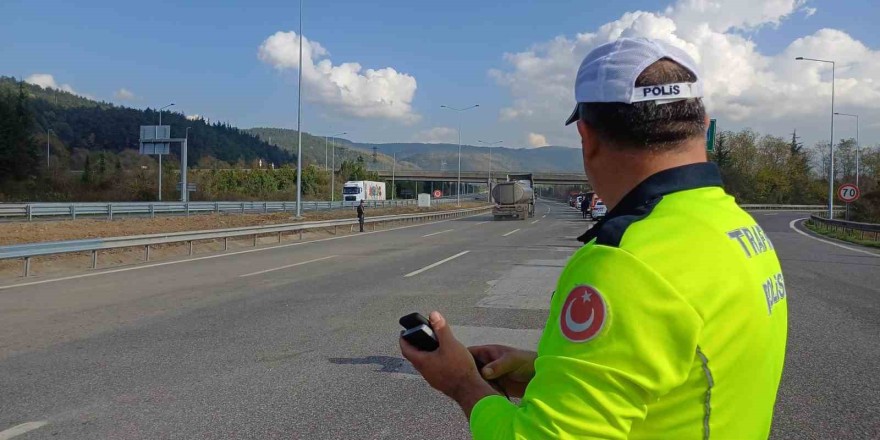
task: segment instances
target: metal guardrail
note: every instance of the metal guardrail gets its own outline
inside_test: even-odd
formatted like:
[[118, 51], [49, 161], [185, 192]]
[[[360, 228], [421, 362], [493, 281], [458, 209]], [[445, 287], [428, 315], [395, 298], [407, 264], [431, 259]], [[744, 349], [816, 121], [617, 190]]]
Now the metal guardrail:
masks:
[[[738, 205], [743, 209], [748, 210], [763, 210], [786, 211], [821, 211], [829, 209], [827, 205], [794, 205], [772, 204], [742, 204]], [[843, 207], [836, 207], [835, 210], [843, 210]]]
[[880, 224], [856, 222], [841, 220], [829, 219], [816, 215], [811, 215], [808, 221], [815, 225], [819, 225], [824, 229], [836, 232], [841, 232], [848, 236], [857, 237], [862, 240], [871, 240], [880, 242]]
[[[296, 202], [272, 202], [266, 201], [244, 202], [220, 201], [218, 202], [170, 202], [76, 203], [46, 203], [0, 204], [0, 219], [24, 219], [31, 221], [36, 218], [51, 218], [68, 217], [75, 220], [78, 216], [101, 216], [111, 220], [118, 215], [137, 215], [154, 217], [158, 215], [180, 214], [185, 215], [200, 213], [251, 213], [296, 212]], [[304, 211], [353, 208], [357, 202], [302, 201]], [[400, 200], [366, 201], [365, 206], [372, 208], [410, 206], [418, 203], [415, 199]], [[432, 199], [432, 204], [452, 203], [452, 198]]]
[[[258, 237], [277, 234], [279, 244], [285, 233], [298, 232], [301, 240], [303, 232], [308, 230], [333, 228], [335, 235], [340, 226], [353, 226], [358, 224], [357, 219], [343, 219], [273, 225], [171, 233], [116, 237], [107, 238], [22, 244], [5, 246], [0, 246], [0, 260], [9, 259], [23, 259], [24, 265], [22, 274], [26, 277], [30, 275], [31, 261], [33, 257], [81, 252], [92, 252], [92, 270], [98, 267], [98, 254], [102, 250], [136, 247], [144, 246], [144, 261], [149, 261], [151, 246], [183, 242], [189, 244], [189, 255], [193, 255], [193, 243], [197, 241], [210, 241], [222, 239], [224, 244], [224, 251], [228, 250], [229, 239], [245, 237], [253, 237], [253, 247], [258, 245]], [[380, 216], [365, 219], [365, 223], [373, 226], [373, 231], [382, 224], [421, 221], [435, 219], [454, 218], [489, 210], [491, 206], [429, 213]]]

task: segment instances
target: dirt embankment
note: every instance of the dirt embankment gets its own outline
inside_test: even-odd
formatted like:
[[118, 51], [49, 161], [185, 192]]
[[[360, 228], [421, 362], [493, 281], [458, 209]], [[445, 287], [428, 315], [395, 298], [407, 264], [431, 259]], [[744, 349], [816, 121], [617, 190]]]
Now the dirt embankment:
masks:
[[[272, 213], [268, 214], [213, 214], [148, 218], [127, 218], [110, 221], [93, 219], [6, 223], [0, 223], [0, 246], [13, 244], [150, 234], [242, 227], [296, 222], [289, 213]], [[32, 276], [55, 276], [86, 271], [91, 267], [91, 252], [66, 254], [33, 258], [31, 272]], [[142, 263], [145, 257], [145, 250], [137, 247], [101, 251], [98, 258], [98, 268], [103, 268]], [[458, 208], [453, 204], [446, 204], [428, 209], [415, 206], [367, 209], [367, 217], [385, 215], [453, 210]], [[174, 258], [186, 258], [190, 249], [185, 242], [151, 247], [150, 261]], [[308, 221], [355, 218], [354, 208], [345, 210], [310, 212], [304, 213], [302, 221]], [[0, 260], [0, 282], [21, 279], [23, 265], [21, 260]], [[194, 245], [193, 254], [223, 252], [223, 240], [198, 242]], [[349, 234], [349, 229], [313, 230], [303, 234], [303, 240], [309, 240], [337, 234]], [[255, 244], [251, 238], [228, 241], [229, 250], [251, 247]], [[277, 244], [278, 237], [273, 235], [258, 238], [258, 244]], [[462, 208], [471, 208], [487, 206], [485, 202], [462, 202]], [[284, 241], [298, 240], [298, 233], [282, 237]]]
[[[297, 222], [290, 213], [269, 213], [267, 214], [203, 214], [186, 216], [162, 216], [154, 218], [123, 218], [110, 221], [103, 219], [93, 219], [0, 223], [0, 245], [110, 237], [243, 227]], [[445, 204], [429, 208], [420, 208], [413, 206], [367, 209], [367, 216], [402, 214], [456, 209], [455, 204]], [[352, 208], [343, 210], [304, 212], [302, 221], [309, 221], [354, 218], [356, 211]], [[485, 203], [470, 202], [462, 204], [462, 208], [482, 207]]]

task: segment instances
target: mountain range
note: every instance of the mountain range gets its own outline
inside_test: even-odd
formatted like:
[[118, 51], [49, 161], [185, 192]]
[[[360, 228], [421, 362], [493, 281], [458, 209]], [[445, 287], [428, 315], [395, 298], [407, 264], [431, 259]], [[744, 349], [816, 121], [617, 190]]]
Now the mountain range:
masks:
[[[11, 77], [0, 76], [0, 96], [15, 96], [20, 85], [24, 88], [35, 120], [33, 136], [43, 140], [50, 129], [52, 142], [71, 152], [77, 149], [117, 152], [138, 147], [139, 126], [158, 124], [159, 112], [154, 109], [136, 109], [98, 101], [63, 91], [20, 82]], [[191, 119], [181, 113], [173, 112], [173, 108], [162, 112], [163, 124], [171, 126], [172, 137], [183, 138], [188, 134], [190, 163], [195, 166], [201, 159], [209, 157], [233, 164], [240, 160], [250, 164], [258, 159], [277, 165], [295, 164], [298, 136], [297, 130], [278, 128], [260, 128], [240, 129], [229, 124], [202, 119]], [[360, 143], [344, 138], [328, 139], [303, 132], [303, 160], [305, 164], [315, 164], [321, 167], [332, 166], [331, 146], [335, 140], [337, 168], [342, 161], [363, 158], [368, 169], [377, 170], [396, 168], [417, 170], [458, 170], [458, 145], [439, 143]], [[499, 146], [491, 148], [491, 166], [493, 170], [561, 172], [582, 172], [582, 158], [578, 149], [554, 146], [526, 149]], [[461, 149], [461, 167], [463, 171], [488, 170], [490, 149], [484, 146], [463, 145]]]

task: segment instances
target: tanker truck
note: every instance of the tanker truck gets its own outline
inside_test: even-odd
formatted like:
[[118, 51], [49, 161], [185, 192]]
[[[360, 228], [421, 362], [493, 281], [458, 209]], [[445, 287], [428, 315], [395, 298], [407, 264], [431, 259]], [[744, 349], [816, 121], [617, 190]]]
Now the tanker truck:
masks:
[[495, 202], [493, 209], [493, 214], [495, 221], [506, 217], [516, 217], [523, 220], [534, 216], [535, 210], [535, 198], [533, 186], [533, 178], [532, 174], [520, 174], [516, 175], [508, 175], [507, 182], [498, 183], [492, 190], [492, 197]]

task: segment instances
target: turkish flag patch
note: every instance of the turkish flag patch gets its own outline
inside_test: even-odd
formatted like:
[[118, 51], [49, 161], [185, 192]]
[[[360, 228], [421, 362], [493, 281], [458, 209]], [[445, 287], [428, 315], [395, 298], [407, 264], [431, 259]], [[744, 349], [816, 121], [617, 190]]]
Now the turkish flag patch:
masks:
[[599, 292], [593, 286], [581, 285], [571, 290], [564, 302], [560, 316], [560, 325], [563, 335], [573, 342], [585, 342], [590, 340], [598, 334], [604, 325], [607, 314], [605, 301]]

